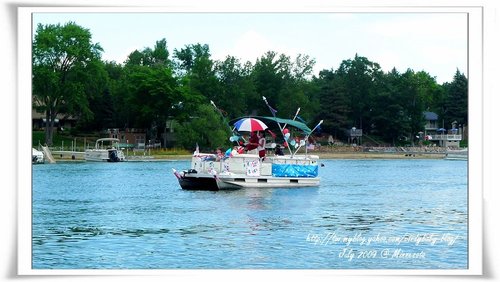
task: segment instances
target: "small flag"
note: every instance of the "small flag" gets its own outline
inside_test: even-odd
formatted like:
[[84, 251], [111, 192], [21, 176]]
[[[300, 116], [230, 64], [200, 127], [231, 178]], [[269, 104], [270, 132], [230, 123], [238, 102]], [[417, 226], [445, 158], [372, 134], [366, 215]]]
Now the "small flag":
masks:
[[274, 117], [277, 112], [277, 110], [276, 110], [270, 106], [265, 96], [262, 97], [268, 107], [273, 115]]
[[273, 115], [274, 116], [277, 112], [278, 111], [273, 108], [268, 104], [268, 106]]
[[172, 168], [173, 172], [176, 177], [176, 178], [180, 180], [182, 177], [176, 170]]

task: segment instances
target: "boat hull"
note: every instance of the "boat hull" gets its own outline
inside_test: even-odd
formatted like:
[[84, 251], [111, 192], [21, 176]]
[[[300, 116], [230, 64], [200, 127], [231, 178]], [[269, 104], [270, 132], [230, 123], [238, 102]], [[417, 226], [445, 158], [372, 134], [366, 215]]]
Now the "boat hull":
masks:
[[314, 187], [319, 186], [320, 181], [319, 177], [310, 178], [288, 177], [274, 177], [270, 176], [266, 177], [249, 177], [245, 175], [218, 175], [191, 173], [185, 171], [181, 174], [174, 171], [182, 189], [187, 190], [206, 190], [210, 191], [225, 190], [235, 190], [245, 188], [282, 188], [305, 187]]
[[262, 161], [258, 155], [246, 154], [235, 155], [218, 161], [213, 154], [194, 154], [191, 163], [191, 168], [180, 173], [173, 169], [174, 174], [177, 178], [182, 189], [191, 190], [226, 190], [246, 188], [301, 187], [310, 187], [319, 186], [320, 180], [318, 173], [318, 156], [287, 156], [269, 157]]
[[179, 183], [182, 189], [187, 190], [200, 190], [215, 191], [219, 190], [216, 179], [212, 176], [205, 176], [189, 175], [185, 175], [179, 178], [178, 179]]
[[252, 188], [282, 188], [305, 187], [312, 187], [319, 186], [320, 178], [296, 178], [274, 177], [249, 177], [245, 178], [231, 177], [225, 178], [219, 177], [217, 180], [218, 188], [221, 190], [229, 189]]

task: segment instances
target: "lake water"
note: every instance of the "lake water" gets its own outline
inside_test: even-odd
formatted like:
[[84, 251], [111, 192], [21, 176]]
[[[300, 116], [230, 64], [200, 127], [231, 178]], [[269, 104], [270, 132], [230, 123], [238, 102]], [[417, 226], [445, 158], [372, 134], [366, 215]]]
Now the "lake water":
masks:
[[181, 190], [170, 168], [185, 169], [189, 167], [188, 161], [160, 162], [90, 163], [62, 163], [33, 166], [33, 200], [32, 263], [34, 269], [256, 269], [466, 269], [468, 265], [468, 249], [467, 162], [460, 161], [406, 159], [402, 160], [322, 160], [325, 166], [320, 168], [321, 186], [313, 188], [248, 189], [216, 192]]

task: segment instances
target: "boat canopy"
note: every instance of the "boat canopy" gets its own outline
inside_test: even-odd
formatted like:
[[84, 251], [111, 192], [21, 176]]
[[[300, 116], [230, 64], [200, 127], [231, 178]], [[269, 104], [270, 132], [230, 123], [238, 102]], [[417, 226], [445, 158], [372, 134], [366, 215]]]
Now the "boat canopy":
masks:
[[280, 123], [281, 124], [287, 124], [291, 126], [295, 127], [303, 131], [306, 135], [310, 135], [312, 131], [307, 125], [301, 122], [294, 120], [290, 119], [286, 119], [275, 117], [254, 116], [253, 117], [252, 115], [253, 118], [262, 119], [263, 119]]

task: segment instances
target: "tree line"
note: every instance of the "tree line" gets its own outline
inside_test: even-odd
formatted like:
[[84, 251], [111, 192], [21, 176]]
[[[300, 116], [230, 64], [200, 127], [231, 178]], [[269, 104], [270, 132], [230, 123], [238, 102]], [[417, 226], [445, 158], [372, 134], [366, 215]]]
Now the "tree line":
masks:
[[211, 100], [215, 102], [226, 120], [248, 115], [270, 115], [269, 110], [262, 100], [263, 95], [276, 110], [279, 117], [292, 118], [300, 106], [300, 118], [312, 127], [320, 120], [324, 120], [319, 133], [331, 135], [341, 140], [346, 138], [346, 130], [355, 127], [367, 134], [389, 144], [408, 142], [424, 127], [424, 111], [436, 112], [439, 116], [439, 124], [450, 129], [452, 120], [463, 125], [467, 125], [467, 77], [457, 69], [453, 81], [440, 84], [427, 72], [408, 70], [401, 72], [395, 69], [384, 73], [379, 64], [357, 54], [351, 59], [344, 60], [338, 68], [324, 69], [317, 76], [312, 73], [316, 61], [308, 55], [300, 54], [294, 57], [269, 50], [254, 62], [243, 62], [230, 54], [223, 60], [213, 60], [208, 45], [196, 43], [168, 52], [167, 39], [159, 39], [153, 46], [133, 51], [123, 63], [102, 60], [101, 56], [104, 51], [98, 43], [92, 43], [91, 31], [71, 22], [64, 24], [38, 25], [33, 39], [33, 108], [45, 114], [47, 122], [45, 135], [47, 144], [52, 144], [52, 131], [56, 114], [69, 114], [78, 118], [78, 124], [73, 130], [84, 132], [98, 131], [109, 128], [147, 128], [148, 140], [161, 140], [168, 121], [175, 121], [176, 144], [162, 145], [190, 148], [196, 143], [203, 147], [213, 148], [228, 143], [229, 128], [210, 104]]

